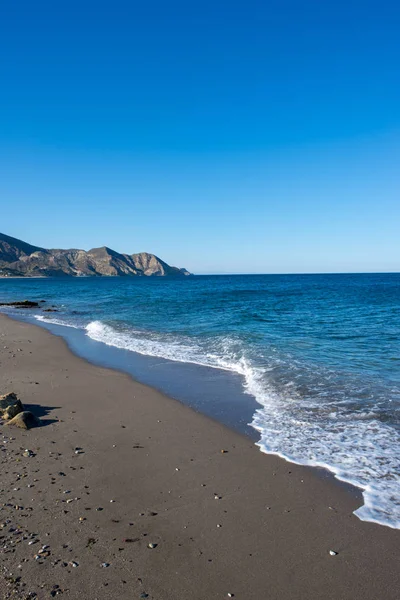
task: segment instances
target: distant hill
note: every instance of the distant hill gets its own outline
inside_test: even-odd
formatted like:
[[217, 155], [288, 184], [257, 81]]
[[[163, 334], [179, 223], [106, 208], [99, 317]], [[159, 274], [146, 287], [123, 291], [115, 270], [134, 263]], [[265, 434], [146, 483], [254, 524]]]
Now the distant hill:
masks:
[[66, 250], [58, 249], [46, 249], [31, 245], [15, 238], [0, 233], [0, 276], [6, 277], [21, 276], [29, 277], [66, 276], [176, 276], [180, 277], [190, 275], [186, 269], [180, 269], [169, 265], [154, 255], [145, 252], [131, 255], [119, 253], [107, 247], [95, 248], [88, 251], [73, 249]]

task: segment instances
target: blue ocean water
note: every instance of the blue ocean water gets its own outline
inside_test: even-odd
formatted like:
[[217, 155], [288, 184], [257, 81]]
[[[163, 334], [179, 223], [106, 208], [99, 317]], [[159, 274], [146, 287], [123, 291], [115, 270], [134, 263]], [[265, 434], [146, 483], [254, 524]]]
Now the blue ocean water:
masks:
[[[364, 504], [355, 514], [360, 518], [400, 529], [400, 274], [350, 274], [346, 275], [290, 275], [198, 276], [184, 279], [148, 278], [0, 279], [0, 300], [46, 299], [46, 306], [56, 305], [58, 313], [33, 312], [36, 322], [59, 325], [61, 329], [76, 328], [92, 340], [139, 355], [167, 360], [215, 370], [215, 376], [222, 371], [239, 379], [243, 392], [256, 400], [250, 424], [258, 434], [261, 451], [278, 454], [296, 463], [325, 466], [339, 478], [363, 488]], [[204, 402], [211, 408], [215, 399], [204, 381]], [[232, 414], [240, 413], [240, 400], [232, 397]], [[226, 400], [229, 411], [230, 390], [226, 387]]]

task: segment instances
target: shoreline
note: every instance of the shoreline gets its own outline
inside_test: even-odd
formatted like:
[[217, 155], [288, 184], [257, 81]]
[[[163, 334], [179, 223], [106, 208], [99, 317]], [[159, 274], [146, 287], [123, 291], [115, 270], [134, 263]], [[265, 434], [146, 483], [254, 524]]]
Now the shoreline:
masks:
[[[123, 373], [94, 365], [71, 353], [65, 341], [39, 326], [11, 319], [2, 314], [0, 318], [0, 393], [13, 391], [43, 419], [45, 426], [27, 432], [2, 426], [1, 433], [8, 438], [2, 453], [1, 521], [11, 520], [3, 530], [0, 589], [6, 597], [26, 597], [29, 590], [44, 598], [60, 589], [67, 598], [143, 598], [167, 600], [225, 598], [229, 592], [236, 598], [304, 599], [396, 599], [400, 582], [397, 566], [400, 549], [400, 534], [395, 530], [360, 520], [352, 513], [360, 503], [361, 492], [311, 467], [300, 466], [273, 455], [264, 454], [246, 437], [131, 378]], [[22, 536], [33, 530], [50, 549], [51, 557], [36, 561], [26, 539], [13, 545], [11, 541], [20, 535], [7, 530], [14, 524]], [[22, 579], [15, 584], [4, 579], [6, 569]], [[36, 454], [28, 459], [20, 456], [26, 447]], [[8, 596], [13, 585], [22, 595]], [[83, 448], [82, 454], [75, 454], [75, 447]], [[80, 564], [76, 568], [69, 565], [71, 560]]]
[[[360, 507], [364, 505], [364, 499], [362, 495], [364, 490], [362, 486], [342, 478], [327, 465], [321, 464], [308, 464], [288, 458], [283, 454], [262, 450], [259, 443], [260, 439], [260, 432], [249, 423], [245, 426], [238, 427], [236, 423], [229, 423], [216, 416], [214, 409], [210, 412], [180, 397], [166, 392], [160, 387], [154, 386], [154, 381], [150, 382], [135, 376], [128, 367], [124, 369], [124, 365], [117, 362], [121, 357], [121, 352], [126, 352], [131, 355], [131, 351], [111, 347], [111, 351], [116, 351], [117, 361], [113, 361], [100, 359], [96, 356], [85, 353], [80, 344], [81, 340], [75, 341], [69, 334], [81, 333], [81, 330], [67, 325], [55, 324], [51, 321], [38, 319], [37, 323], [30, 319], [29, 311], [22, 314], [28, 316], [28, 319], [22, 318], [18, 315], [3, 313], [9, 319], [29, 324], [47, 331], [53, 336], [60, 338], [66, 344], [68, 351], [88, 364], [108, 369], [128, 375], [134, 383], [139, 383], [160, 394], [169, 400], [176, 402], [192, 410], [197, 414], [201, 414], [212, 421], [238, 433], [253, 443], [264, 455], [276, 457], [289, 464], [313, 469], [317, 476], [331, 479], [338, 485], [344, 486], [351, 490], [357, 499], [361, 496]], [[234, 372], [192, 363], [176, 363], [172, 361], [172, 365], [187, 366], [192, 366], [196, 369], [210, 369], [219, 371], [231, 377], [243, 377]], [[242, 393], [247, 400], [251, 400], [251, 407], [248, 420], [252, 419], [257, 408], [262, 406], [254, 396]], [[102, 341], [96, 343], [110, 351], [110, 347]], [[390, 525], [371, 520], [366, 522], [372, 522], [385, 527], [390, 527]], [[146, 360], [154, 357], [143, 355]], [[167, 363], [171, 366], [170, 360], [162, 359]]]
[[[18, 314], [6, 314], [9, 318], [39, 326], [64, 341], [71, 352], [90, 364], [112, 369], [129, 375], [133, 381], [141, 383], [173, 400], [191, 408], [216, 422], [220, 423], [249, 438], [264, 454], [277, 457], [288, 463], [313, 469], [316, 475], [331, 478], [339, 485], [349, 486], [357, 498], [362, 495], [360, 505], [355, 512], [356, 516], [361, 520], [396, 529], [400, 529], [389, 522], [383, 522], [370, 516], [364, 519], [359, 513], [368, 504], [364, 495], [365, 487], [352, 480], [345, 478], [331, 465], [317, 462], [309, 463], [286, 456], [283, 452], [267, 451], [260, 442], [260, 430], [249, 421], [254, 420], [255, 413], [262, 406], [252, 394], [247, 394], [242, 391], [237, 399], [240, 403], [240, 412], [244, 412], [239, 419], [237, 414], [228, 421], [222, 410], [219, 414], [215, 407], [222, 399], [216, 401], [214, 389], [207, 391], [204, 387], [204, 381], [207, 377], [206, 372], [196, 373], [199, 369], [212, 369], [213, 373], [218, 371], [229, 379], [236, 377], [242, 379], [243, 375], [221, 368], [209, 367], [196, 363], [186, 363], [170, 361], [163, 359], [167, 370], [194, 367], [189, 376], [190, 381], [201, 388], [204, 395], [213, 396], [213, 405], [210, 410], [208, 404], [198, 405], [178, 389], [166, 390], [154, 378], [154, 367], [160, 367], [160, 358], [155, 358], [155, 364], [145, 362], [152, 361], [155, 357], [116, 347], [110, 346], [105, 342], [93, 340], [97, 346], [93, 353], [86, 347], [87, 339], [82, 330], [71, 325], [56, 323], [53, 318], [36, 317], [31, 320], [29, 311]], [[145, 361], [136, 372], [125, 362], [123, 354], [141, 359]], [[231, 399], [236, 399], [234, 388], [224, 389], [224, 396], [229, 396], [229, 410], [234, 412], [235, 403]], [[147, 371], [152, 371], [153, 375], [150, 380], [142, 375]], [[183, 374], [178, 370], [175, 376], [179, 377]], [[111, 361], [109, 353], [116, 353]], [[241, 391], [244, 384], [240, 383]], [[248, 417], [244, 418], [245, 413]]]

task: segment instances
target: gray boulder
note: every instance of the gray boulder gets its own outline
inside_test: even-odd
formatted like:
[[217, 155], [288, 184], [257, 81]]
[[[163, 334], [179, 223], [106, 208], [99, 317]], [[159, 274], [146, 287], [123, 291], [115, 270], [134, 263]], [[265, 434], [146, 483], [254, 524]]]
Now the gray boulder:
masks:
[[16, 402], [3, 411], [2, 416], [3, 419], [8, 421], [9, 420], [13, 418], [18, 414], [24, 411], [24, 408], [19, 398]]
[[27, 430], [39, 426], [41, 422], [34, 414], [29, 411], [23, 411], [16, 415], [16, 416], [6, 423], [6, 425], [11, 426], [15, 426]]
[[0, 395], [0, 411], [6, 409], [10, 406], [14, 404], [18, 401], [18, 399], [17, 395], [13, 392], [2, 395]]

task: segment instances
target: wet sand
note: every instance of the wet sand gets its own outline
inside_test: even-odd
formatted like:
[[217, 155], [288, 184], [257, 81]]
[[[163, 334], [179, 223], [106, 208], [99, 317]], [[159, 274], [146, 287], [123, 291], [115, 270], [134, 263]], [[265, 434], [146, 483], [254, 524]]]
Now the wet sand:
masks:
[[[2, 598], [41, 598], [98, 599], [201, 600], [233, 597], [239, 600], [359, 600], [394, 600], [400, 596], [400, 531], [361, 521], [351, 513], [362, 503], [361, 493], [338, 483], [322, 471], [298, 466], [261, 453], [249, 439], [118, 372], [92, 365], [70, 353], [63, 340], [36, 326], [14, 321], [0, 314], [0, 394], [14, 390], [25, 405], [41, 418], [44, 426], [27, 431], [0, 425], [1, 474], [0, 495], [0, 590]], [[23, 456], [27, 448], [34, 456]]]

